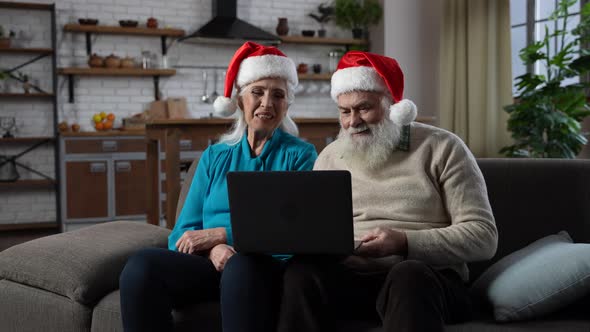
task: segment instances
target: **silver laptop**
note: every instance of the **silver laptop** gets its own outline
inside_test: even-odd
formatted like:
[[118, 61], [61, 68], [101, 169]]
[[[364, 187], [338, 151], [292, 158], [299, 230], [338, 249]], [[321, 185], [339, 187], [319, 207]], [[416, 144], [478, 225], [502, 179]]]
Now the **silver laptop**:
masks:
[[228, 172], [227, 179], [233, 240], [235, 249], [239, 252], [250, 253], [283, 254], [352, 254], [354, 249], [352, 205], [351, 180], [349, 171], [273, 171], [271, 172]]

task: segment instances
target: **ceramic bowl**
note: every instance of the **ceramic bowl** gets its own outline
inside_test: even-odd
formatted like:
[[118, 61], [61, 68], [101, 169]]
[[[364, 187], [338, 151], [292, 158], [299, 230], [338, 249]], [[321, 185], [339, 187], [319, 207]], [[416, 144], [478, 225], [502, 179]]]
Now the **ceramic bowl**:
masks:
[[120, 20], [119, 23], [121, 27], [137, 27], [138, 25], [138, 21], [132, 20]]
[[79, 24], [84, 25], [97, 25], [99, 21], [98, 19], [86, 18], [81, 18], [78, 20]]
[[309, 37], [313, 37], [315, 34], [315, 30], [302, 30], [301, 32], [303, 36]]

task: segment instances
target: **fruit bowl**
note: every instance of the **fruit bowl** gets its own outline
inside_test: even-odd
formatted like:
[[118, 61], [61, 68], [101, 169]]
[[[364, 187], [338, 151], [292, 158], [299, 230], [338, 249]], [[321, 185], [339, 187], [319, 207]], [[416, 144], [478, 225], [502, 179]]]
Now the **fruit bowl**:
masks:
[[138, 25], [138, 21], [134, 20], [120, 20], [119, 23], [120, 26], [123, 27], [137, 27]]
[[96, 131], [104, 131], [113, 129], [113, 127], [115, 119], [115, 115], [112, 113], [107, 114], [104, 112], [100, 112], [102, 113], [97, 113], [93, 115], [92, 120], [93, 125]]
[[84, 25], [97, 25], [99, 21], [98, 19], [86, 18], [82, 18], [78, 19], [79, 24]]

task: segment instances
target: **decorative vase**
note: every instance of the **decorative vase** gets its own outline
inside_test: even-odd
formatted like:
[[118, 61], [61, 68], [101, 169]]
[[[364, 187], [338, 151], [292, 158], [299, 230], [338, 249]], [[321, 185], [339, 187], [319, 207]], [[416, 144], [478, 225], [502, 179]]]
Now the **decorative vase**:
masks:
[[319, 29], [318, 31], [317, 29], [318, 37], [322, 38], [326, 36], [326, 30], [324, 29]]
[[308, 69], [308, 64], [304, 63], [300, 63], [297, 67], [297, 73], [302, 74], [307, 74], [309, 67]]
[[0, 39], [0, 48], [9, 48], [11, 44], [11, 40], [12, 39], [3, 37], [1, 38]]
[[147, 19], [146, 24], [147, 28], [154, 28], [152, 29], [158, 28], [158, 20], [156, 18], [152, 17], [151, 17]]
[[284, 36], [288, 34], [289, 30], [288, 22], [287, 18], [281, 17], [282, 18], [278, 18], [278, 23], [276, 29], [276, 33], [280, 36]]
[[29, 94], [30, 92], [31, 87], [31, 83], [27, 82], [29, 81], [24, 81], [26, 82], [23, 82], [23, 87], [22, 85], [25, 94]]
[[362, 39], [363, 35], [363, 29], [359, 28], [353, 28], [352, 31], [352, 35], [354, 39]]

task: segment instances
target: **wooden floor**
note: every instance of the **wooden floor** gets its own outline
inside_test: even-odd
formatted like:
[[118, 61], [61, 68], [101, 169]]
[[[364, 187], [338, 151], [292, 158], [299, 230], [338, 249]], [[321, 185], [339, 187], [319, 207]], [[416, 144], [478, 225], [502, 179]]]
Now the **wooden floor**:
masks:
[[18, 230], [4, 231], [0, 232], [0, 252], [14, 245], [18, 244], [38, 238], [58, 233], [58, 229], [39, 229], [37, 230]]

